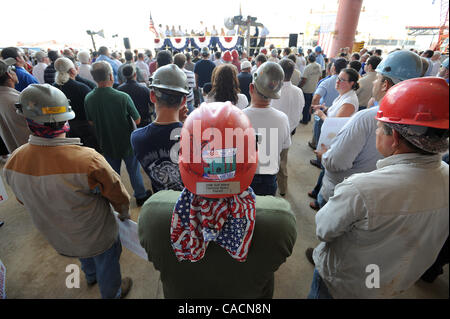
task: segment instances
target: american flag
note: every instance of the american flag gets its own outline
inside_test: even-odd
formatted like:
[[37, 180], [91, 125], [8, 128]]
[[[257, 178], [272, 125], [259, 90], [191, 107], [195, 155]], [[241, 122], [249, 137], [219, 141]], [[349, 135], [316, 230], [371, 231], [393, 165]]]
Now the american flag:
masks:
[[186, 260], [193, 262], [200, 260], [204, 257], [209, 242], [213, 241], [226, 250], [237, 261], [244, 262], [247, 257], [253, 234], [255, 219], [255, 195], [250, 186], [247, 190], [240, 194], [225, 198], [215, 199], [210, 199], [192, 194], [185, 188], [182, 192], [174, 208], [171, 225], [171, 243], [176, 256], [179, 261]]
[[149, 31], [153, 32], [157, 38], [158, 37], [159, 37], [157, 30], [155, 28], [151, 13], [150, 11], [149, 29]]

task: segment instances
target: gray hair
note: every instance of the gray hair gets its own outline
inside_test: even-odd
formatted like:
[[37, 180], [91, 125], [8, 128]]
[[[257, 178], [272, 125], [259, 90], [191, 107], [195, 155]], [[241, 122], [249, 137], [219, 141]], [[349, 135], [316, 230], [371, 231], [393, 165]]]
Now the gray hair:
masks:
[[56, 71], [55, 81], [58, 85], [62, 85], [69, 81], [70, 77], [69, 73], [70, 69], [75, 69], [73, 62], [69, 59], [65, 57], [61, 57], [56, 60], [54, 64], [55, 69], [57, 72]]
[[90, 59], [90, 55], [89, 52], [85, 51], [82, 51], [77, 54], [77, 56], [78, 60], [83, 64], [88, 64]]
[[113, 72], [111, 65], [108, 62], [104, 61], [98, 61], [93, 64], [90, 72], [93, 78], [97, 83], [101, 82], [108, 81], [110, 80], [110, 76]]

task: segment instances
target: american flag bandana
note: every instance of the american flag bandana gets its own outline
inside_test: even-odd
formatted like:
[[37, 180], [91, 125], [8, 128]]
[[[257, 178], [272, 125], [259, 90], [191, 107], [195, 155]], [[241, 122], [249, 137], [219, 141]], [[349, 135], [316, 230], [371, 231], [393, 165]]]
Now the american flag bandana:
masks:
[[215, 199], [207, 198], [193, 194], [185, 188], [180, 195], [173, 212], [171, 226], [171, 243], [176, 256], [179, 261], [188, 260], [195, 262], [203, 258], [210, 241], [213, 241], [226, 250], [236, 260], [242, 262], [246, 260], [253, 234], [255, 219], [255, 194], [250, 187], [245, 191], [238, 195], [234, 195], [231, 197]]

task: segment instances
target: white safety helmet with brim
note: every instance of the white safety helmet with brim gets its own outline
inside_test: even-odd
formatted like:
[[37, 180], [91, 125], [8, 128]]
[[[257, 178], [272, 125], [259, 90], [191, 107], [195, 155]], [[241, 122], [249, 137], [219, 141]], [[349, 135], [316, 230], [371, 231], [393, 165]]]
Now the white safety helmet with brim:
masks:
[[265, 62], [260, 66], [254, 74], [254, 78], [253, 83], [258, 93], [262, 95], [267, 98], [278, 99], [280, 98], [280, 91], [283, 84], [284, 76], [284, 71], [278, 63], [272, 62]]
[[17, 109], [17, 113], [39, 124], [64, 122], [75, 118], [75, 114], [70, 106], [70, 102], [62, 91], [48, 84], [31, 84], [20, 93], [19, 102], [15, 104]]
[[158, 89], [167, 90], [187, 95], [189, 94], [189, 89], [186, 75], [177, 65], [173, 64], [168, 64], [157, 69], [154, 75], [151, 83], [150, 88], [154, 88]]

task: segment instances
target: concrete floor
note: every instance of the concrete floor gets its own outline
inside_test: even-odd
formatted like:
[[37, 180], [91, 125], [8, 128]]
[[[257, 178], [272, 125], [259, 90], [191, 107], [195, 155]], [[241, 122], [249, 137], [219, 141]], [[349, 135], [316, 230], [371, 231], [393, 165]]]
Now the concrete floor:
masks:
[[[33, 225], [28, 213], [16, 200], [9, 187], [7, 186], [9, 199], [0, 206], [0, 219], [6, 223], [0, 229], [0, 258], [7, 268], [7, 276], [6, 287], [8, 298], [100, 298], [97, 285], [88, 288], [83, 278], [78, 289], [67, 289], [65, 283], [68, 275], [65, 271], [68, 264], [80, 264], [77, 259], [64, 257], [57, 254]], [[318, 241], [315, 235], [315, 212], [308, 206], [310, 199], [306, 194], [315, 184], [320, 171], [308, 163], [313, 156], [313, 151], [306, 145], [311, 136], [312, 125], [299, 126], [289, 153], [289, 188], [286, 198], [290, 203], [297, 219], [298, 237], [292, 255], [275, 274], [275, 289], [274, 298], [295, 299], [306, 298], [310, 287], [314, 267], [308, 263], [304, 254], [305, 248], [317, 246]], [[128, 298], [163, 298], [159, 274], [151, 263], [136, 256], [124, 248], [121, 259], [122, 275], [132, 277], [134, 284]], [[419, 281], [397, 298], [449, 298], [449, 273], [447, 264], [444, 274], [432, 284]], [[122, 167], [122, 179], [129, 193], [133, 193], [125, 168]], [[133, 202], [131, 208], [132, 219], [136, 221], [140, 211]], [[149, 178], [143, 173], [146, 186], [149, 187]]]

